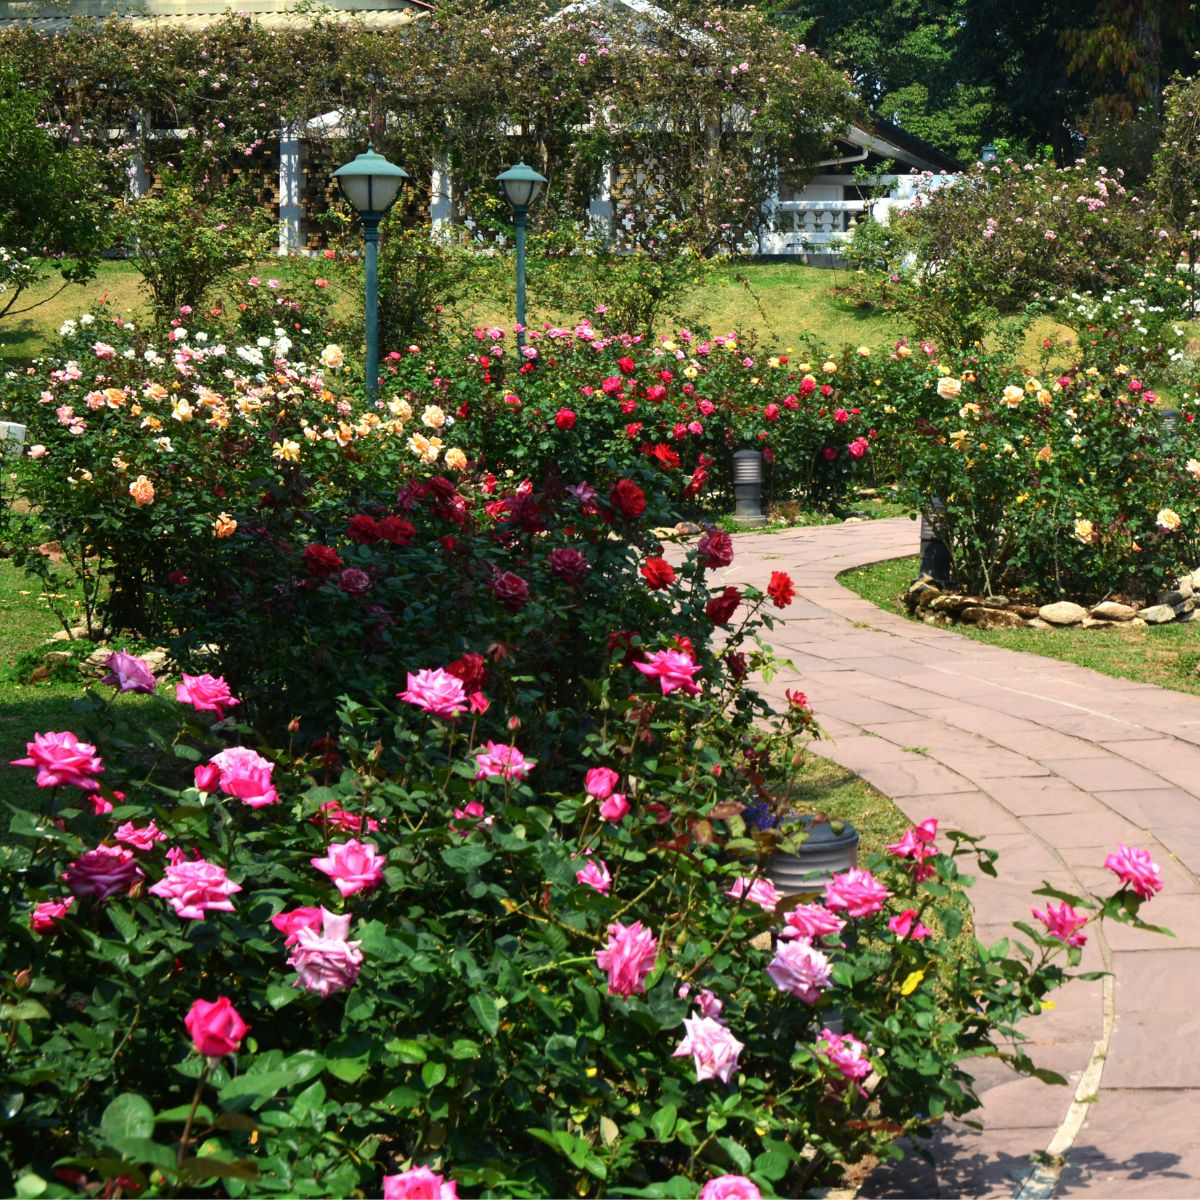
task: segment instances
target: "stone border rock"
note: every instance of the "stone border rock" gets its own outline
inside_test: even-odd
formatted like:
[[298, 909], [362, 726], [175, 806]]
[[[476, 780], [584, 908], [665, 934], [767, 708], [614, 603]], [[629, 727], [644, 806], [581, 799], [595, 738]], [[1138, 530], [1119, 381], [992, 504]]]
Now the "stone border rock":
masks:
[[910, 615], [919, 616], [926, 624], [947, 626], [962, 624], [985, 630], [1022, 627], [1043, 629], [1072, 627], [1105, 629], [1120, 626], [1141, 627], [1196, 619], [1197, 597], [1200, 593], [1200, 573], [1200, 569], [1180, 578], [1173, 587], [1159, 592], [1156, 603], [1139, 608], [1108, 599], [1088, 607], [1069, 601], [1038, 605], [1020, 603], [1003, 596], [981, 596], [944, 590], [931, 578], [923, 575], [898, 598]]

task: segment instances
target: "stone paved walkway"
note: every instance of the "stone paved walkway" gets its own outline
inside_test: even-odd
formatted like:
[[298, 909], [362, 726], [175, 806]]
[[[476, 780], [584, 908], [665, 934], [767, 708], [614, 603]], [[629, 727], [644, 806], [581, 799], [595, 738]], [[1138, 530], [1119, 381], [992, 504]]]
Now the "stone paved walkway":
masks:
[[[742, 536], [722, 583], [765, 583], [771, 570], [787, 570], [799, 592], [770, 639], [799, 673], [782, 671], [765, 692], [782, 703], [784, 688], [801, 686], [830, 737], [817, 752], [853, 770], [893, 799], [914, 822], [928, 816], [985, 838], [1000, 853], [998, 882], [982, 877], [973, 892], [978, 934], [988, 941], [1007, 934], [1010, 919], [1029, 919], [1032, 889], [1045, 880], [1068, 889], [1112, 887], [1102, 859], [1119, 842], [1145, 847], [1162, 867], [1166, 888], [1154, 901], [1147, 918], [1174, 930], [1174, 940], [1118, 926], [1089, 938], [1083, 965], [1113, 971], [1107, 983], [1077, 981], [1056, 994], [1057, 1008], [1028, 1023], [1033, 1060], [1070, 1078], [1070, 1089], [1015, 1077], [999, 1064], [984, 1063], [977, 1078], [984, 1097], [982, 1133], [957, 1123], [938, 1132], [934, 1168], [914, 1160], [875, 1172], [863, 1188], [863, 1196], [999, 1196], [1198, 1197], [1200, 1181], [1200, 698], [1114, 678], [1035, 655], [1003, 650], [882, 611], [838, 585], [836, 575], [852, 567], [918, 551], [918, 525], [902, 519]], [[1030, 1156], [1070, 1149], [1060, 1177], [1042, 1171], [1030, 1179]], [[1095, 1048], [1109, 1034], [1107, 1054], [1079, 1085]]]

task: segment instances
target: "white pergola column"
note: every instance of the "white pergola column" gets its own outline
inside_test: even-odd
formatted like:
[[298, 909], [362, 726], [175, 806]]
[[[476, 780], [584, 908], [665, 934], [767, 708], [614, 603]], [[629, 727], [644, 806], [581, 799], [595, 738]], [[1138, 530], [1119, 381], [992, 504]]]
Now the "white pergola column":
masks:
[[430, 209], [432, 234], [441, 235], [448, 232], [453, 223], [453, 180], [450, 172], [449, 157], [446, 151], [438, 151], [435, 156], [431, 179], [431, 198]]
[[300, 249], [300, 224], [302, 216], [301, 195], [301, 147], [299, 126], [293, 123], [281, 129], [279, 144], [279, 177], [278, 181], [279, 203], [279, 234], [278, 253], [285, 256]]
[[614, 178], [613, 162], [609, 159], [604, 162], [600, 176], [597, 194], [590, 199], [588, 207], [589, 223], [593, 232], [601, 236], [609, 234], [612, 228], [613, 209], [612, 194]]
[[140, 199], [148, 190], [148, 177], [145, 167], [145, 160], [140, 148], [145, 128], [144, 119], [139, 115], [133, 121], [133, 139], [135, 147], [129, 157], [126, 169], [129, 197], [135, 200]]

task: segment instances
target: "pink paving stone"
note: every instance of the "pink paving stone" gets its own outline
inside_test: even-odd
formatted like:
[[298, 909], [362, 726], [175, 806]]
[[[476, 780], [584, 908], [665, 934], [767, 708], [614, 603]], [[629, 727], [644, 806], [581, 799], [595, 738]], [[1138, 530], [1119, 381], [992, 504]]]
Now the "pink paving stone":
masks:
[[1089, 793], [1057, 777], [1037, 777], [1012, 779], [989, 779], [982, 784], [982, 789], [1011, 813], [1020, 816], [1035, 814], [1086, 814], [1104, 810]]
[[1139, 846], [1147, 837], [1145, 830], [1118, 815], [1098, 807], [1095, 811], [1087, 813], [1083, 820], [1079, 815], [1031, 815], [1024, 818], [1026, 825], [1043, 840], [1061, 850], [1087, 848], [1109, 848], [1121, 843]]
[[1047, 759], [1044, 764], [1055, 774], [1087, 790], [1098, 789], [1123, 790], [1157, 789], [1163, 786], [1162, 777], [1147, 769], [1103, 751], [1099, 751], [1095, 757], [1067, 759]]

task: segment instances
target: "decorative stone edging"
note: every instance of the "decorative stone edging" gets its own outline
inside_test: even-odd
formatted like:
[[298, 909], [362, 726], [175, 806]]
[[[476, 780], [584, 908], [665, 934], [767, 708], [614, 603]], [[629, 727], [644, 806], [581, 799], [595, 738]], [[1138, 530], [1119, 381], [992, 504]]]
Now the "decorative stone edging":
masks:
[[1155, 604], [1136, 607], [1108, 599], [1088, 607], [1068, 601], [1040, 605], [1021, 603], [1004, 596], [984, 596], [959, 593], [943, 589], [929, 577], [923, 575], [898, 598], [909, 613], [932, 625], [970, 625], [984, 630], [1023, 627], [1044, 629], [1074, 627], [1105, 629], [1123, 625], [1132, 627], [1196, 620], [1197, 598], [1200, 594], [1200, 573], [1199, 569], [1181, 577], [1172, 587], [1159, 592]]

